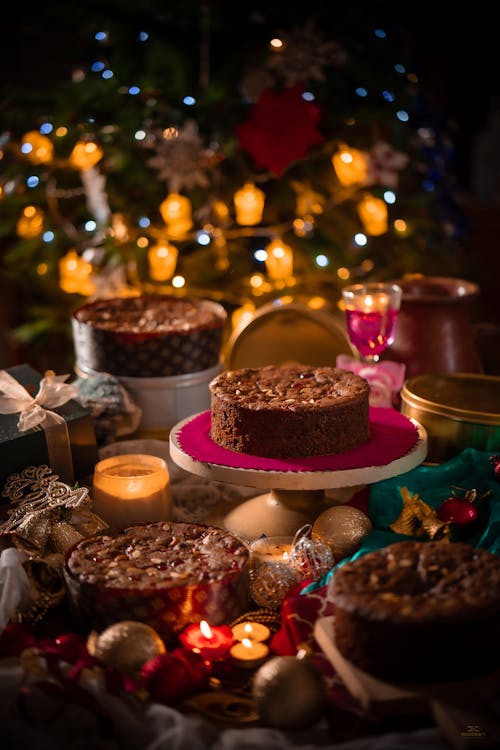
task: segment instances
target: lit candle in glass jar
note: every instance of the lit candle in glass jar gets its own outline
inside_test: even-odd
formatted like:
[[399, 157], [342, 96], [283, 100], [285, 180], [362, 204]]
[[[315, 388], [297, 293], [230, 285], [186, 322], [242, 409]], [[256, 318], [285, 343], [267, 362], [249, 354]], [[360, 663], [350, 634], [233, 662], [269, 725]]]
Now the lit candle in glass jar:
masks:
[[250, 594], [255, 603], [262, 607], [278, 607], [288, 591], [299, 579], [299, 574], [292, 557], [293, 537], [281, 536], [259, 538], [250, 544]]
[[100, 517], [113, 529], [120, 529], [132, 524], [172, 519], [172, 504], [168, 468], [165, 461], [159, 457], [140, 454], [124, 454], [111, 457], [98, 462], [95, 467], [92, 486], [93, 510]]
[[285, 536], [277, 536], [273, 537], [263, 537], [258, 539], [251, 543], [250, 547], [251, 553], [251, 559], [255, 567], [264, 564], [280, 564], [289, 565], [291, 561], [291, 552], [293, 541], [293, 537]]

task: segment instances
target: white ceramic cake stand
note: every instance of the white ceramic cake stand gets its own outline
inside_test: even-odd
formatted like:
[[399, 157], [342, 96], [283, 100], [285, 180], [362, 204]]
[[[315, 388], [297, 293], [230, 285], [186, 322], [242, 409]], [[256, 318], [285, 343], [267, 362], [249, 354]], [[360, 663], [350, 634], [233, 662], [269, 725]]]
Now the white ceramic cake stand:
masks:
[[[239, 454], [231, 451], [231, 466], [211, 461], [210, 440], [206, 433], [202, 436], [204, 443], [208, 445], [205, 456], [203, 448], [197, 445], [196, 450], [191, 449], [189, 443], [196, 440], [195, 434], [181, 444], [180, 436], [184, 428], [191, 429], [194, 420], [203, 415], [194, 415], [177, 423], [170, 433], [170, 453], [174, 462], [187, 471], [213, 481], [219, 481], [243, 486], [268, 489], [266, 493], [243, 501], [220, 517], [216, 516], [206, 521], [219, 525], [247, 540], [252, 540], [262, 536], [293, 536], [297, 530], [308, 523], [312, 523], [319, 514], [329, 506], [324, 503], [324, 490], [370, 484], [405, 473], [423, 462], [427, 454], [427, 435], [425, 430], [416, 420], [401, 416], [416, 428], [418, 435], [417, 440], [411, 449], [382, 465], [360, 465], [350, 469], [303, 470], [290, 462], [291, 470], [281, 471], [246, 468], [238, 465]], [[383, 440], [385, 435], [380, 435], [374, 440]]]

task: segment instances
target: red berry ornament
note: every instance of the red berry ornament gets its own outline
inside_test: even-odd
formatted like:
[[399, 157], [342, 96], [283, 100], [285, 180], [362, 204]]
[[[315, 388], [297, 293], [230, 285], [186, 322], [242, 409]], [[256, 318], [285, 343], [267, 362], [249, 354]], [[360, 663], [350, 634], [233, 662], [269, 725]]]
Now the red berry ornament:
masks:
[[458, 526], [465, 526], [477, 519], [478, 515], [478, 511], [477, 506], [464, 498], [450, 497], [443, 502], [437, 511], [437, 516], [439, 520], [445, 523], [453, 523]]
[[492, 464], [493, 468], [493, 472], [496, 479], [496, 480], [500, 482], [500, 455], [494, 455], [490, 456], [489, 461]]

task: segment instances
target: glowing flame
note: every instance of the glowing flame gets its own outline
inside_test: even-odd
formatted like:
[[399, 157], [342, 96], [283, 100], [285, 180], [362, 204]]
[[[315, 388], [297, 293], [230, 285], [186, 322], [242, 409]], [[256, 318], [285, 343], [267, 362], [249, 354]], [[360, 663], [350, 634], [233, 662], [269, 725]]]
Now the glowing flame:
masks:
[[212, 638], [212, 631], [207, 621], [203, 620], [200, 623], [200, 630], [203, 636], [208, 639]]

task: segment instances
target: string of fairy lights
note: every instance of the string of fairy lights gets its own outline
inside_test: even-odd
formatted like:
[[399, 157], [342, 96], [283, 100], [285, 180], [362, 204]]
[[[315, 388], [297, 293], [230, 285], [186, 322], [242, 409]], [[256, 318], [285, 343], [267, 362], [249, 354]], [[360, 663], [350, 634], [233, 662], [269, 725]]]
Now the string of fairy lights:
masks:
[[[379, 137], [367, 151], [355, 147], [342, 137], [321, 144], [330, 164], [331, 180], [326, 193], [307, 182], [292, 181], [295, 198], [292, 217], [271, 225], [263, 222], [267, 196], [262, 182], [281, 178], [268, 170], [244, 179], [228, 201], [212, 193], [203, 173], [206, 165], [217, 170], [218, 155], [203, 147], [200, 135], [189, 119], [183, 127], [168, 125], [153, 135], [165, 148], [185, 147], [195, 153], [184, 164], [181, 159], [169, 167], [168, 156], [157, 160], [157, 166], [165, 168], [165, 198], [132, 226], [128, 216], [110, 206], [106, 186], [107, 168], [105, 143], [88, 133], [74, 144], [67, 159], [55, 157], [55, 142], [68, 137], [69, 127], [46, 119], [38, 128], [27, 131], [18, 143], [13, 141], [3, 146], [34, 169], [25, 180], [27, 204], [22, 207], [15, 224], [18, 238], [52, 243], [56, 232], [64, 233], [70, 246], [58, 260], [58, 285], [63, 292], [87, 297], [132, 295], [153, 289], [170, 289], [184, 294], [190, 290], [190, 280], [179, 267], [185, 245], [194, 243], [212, 250], [215, 267], [222, 272], [229, 269], [231, 262], [227, 244], [236, 239], [253, 238], [261, 240], [253, 251], [253, 259], [262, 269], [248, 275], [241, 296], [240, 315], [253, 312], [259, 296], [270, 292], [277, 295], [294, 287], [296, 251], [284, 238], [291, 233], [298, 238], [313, 236], [316, 223], [320, 217], [348, 202], [354, 203], [358, 226], [351, 238], [352, 245], [359, 248], [368, 245], [371, 237], [379, 237], [391, 231], [403, 237], [412, 229], [403, 215], [389, 216], [389, 209], [397, 204], [399, 173], [408, 166], [409, 156]], [[96, 262], [96, 250], [105, 240], [118, 246], [132, 243], [146, 255], [148, 279], [141, 279], [134, 269], [134, 259], [128, 256], [122, 274], [116, 274], [112, 291], [102, 280], [102, 269]], [[373, 270], [374, 262], [366, 256], [357, 270], [342, 264], [332, 270], [332, 258], [321, 248], [314, 256], [316, 271], [334, 274], [341, 284], [349, 281], [354, 273], [368, 274]], [[82, 226], [75, 225], [65, 214], [63, 201], [77, 199], [86, 203], [88, 217]], [[57, 170], [78, 172], [81, 185], [71, 189], [59, 187], [55, 175]], [[206, 189], [206, 202], [203, 210], [194, 212], [187, 186]], [[90, 65], [90, 72], [113, 84], [114, 72], [99, 58]], [[146, 125], [130, 134], [130, 140], [140, 147], [152, 142], [153, 136]], [[5, 198], [18, 189], [20, 181], [12, 178], [0, 182], [1, 196]], [[45, 207], [29, 200], [31, 189], [45, 184]], [[268, 45], [273, 55], [280, 55], [287, 47], [287, 42], [275, 36]], [[394, 71], [415, 86], [419, 80], [400, 63], [394, 65]], [[408, 123], [411, 117], [403, 107], [394, 107], [392, 113], [400, 124]], [[136, 98], [141, 92], [140, 86], [120, 87], [120, 92]], [[196, 97], [186, 94], [182, 103], [189, 109], [196, 110]], [[35, 270], [40, 277], [48, 272], [49, 264], [41, 260]], [[314, 93], [304, 89], [300, 95], [306, 104], [314, 101]], [[391, 105], [395, 98], [390, 90], [382, 91], [382, 98]], [[103, 31], [94, 35], [97, 42], [108, 42], [108, 33]], [[73, 82], [83, 80], [88, 73], [81, 70], [74, 73]], [[366, 88], [358, 87], [355, 94], [361, 99], [367, 95]], [[142, 31], [137, 38], [146, 44], [150, 36]], [[385, 33], [377, 28], [374, 33], [383, 40]], [[316, 299], [310, 304], [322, 306]]]

